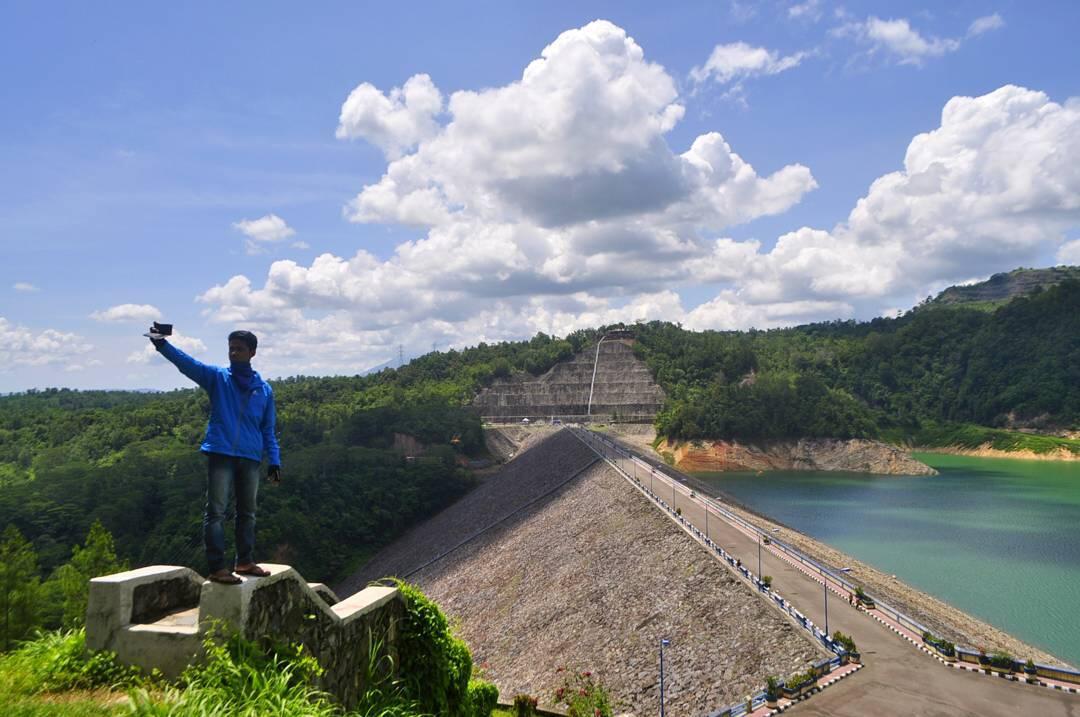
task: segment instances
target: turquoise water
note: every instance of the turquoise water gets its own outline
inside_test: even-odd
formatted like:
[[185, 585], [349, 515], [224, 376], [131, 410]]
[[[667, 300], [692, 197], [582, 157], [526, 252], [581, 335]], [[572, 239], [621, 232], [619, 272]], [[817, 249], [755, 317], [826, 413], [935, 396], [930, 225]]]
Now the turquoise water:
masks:
[[750, 507], [845, 552], [1061, 658], [1077, 667], [1080, 661], [1080, 462], [1019, 461], [916, 453], [916, 457], [941, 471], [934, 477], [884, 477], [865, 474], [790, 472], [703, 474], [695, 475]]

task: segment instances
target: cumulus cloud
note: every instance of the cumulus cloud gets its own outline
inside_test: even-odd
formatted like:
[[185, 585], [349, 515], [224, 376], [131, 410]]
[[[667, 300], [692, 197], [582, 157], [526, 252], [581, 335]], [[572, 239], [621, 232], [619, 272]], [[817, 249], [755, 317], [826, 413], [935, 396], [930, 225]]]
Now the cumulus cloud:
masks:
[[348, 210], [352, 221], [427, 225], [424, 237], [400, 244], [386, 261], [362, 250], [350, 258], [321, 254], [308, 267], [291, 260], [274, 262], [262, 288], [240, 275], [203, 293], [209, 317], [230, 321], [273, 321], [284, 312], [345, 311], [374, 329], [432, 318], [458, 323], [498, 299], [514, 300], [541, 295], [653, 293], [688, 278], [688, 261], [710, 257], [715, 248], [709, 232], [786, 210], [817, 185], [808, 169], [796, 163], [762, 176], [715, 131], [701, 135], [683, 153], [674, 152], [664, 137], [684, 115], [674, 80], [617, 26], [601, 20], [562, 34], [525, 68], [520, 79], [502, 87], [452, 93], [447, 104], [447, 122], [410, 153], [389, 162], [382, 179], [363, 188]]
[[1005, 24], [1004, 19], [997, 13], [978, 18], [970, 24], [967, 34], [970, 37], [978, 36], [986, 32], [1002, 28]]
[[1059, 265], [1080, 265], [1080, 239], [1074, 239], [1063, 244], [1058, 250], [1056, 254], [1056, 260]]
[[295, 235], [295, 230], [288, 226], [284, 219], [272, 213], [251, 221], [246, 219], [234, 223], [233, 227], [238, 230], [247, 237], [245, 244], [248, 254], [256, 254], [261, 252], [267, 244], [277, 243]]
[[[205, 343], [200, 339], [179, 334], [175, 334], [168, 339], [170, 343], [184, 351], [197, 357], [207, 349]], [[126, 359], [127, 363], [148, 364], [158, 353], [148, 340], [145, 345], [139, 350], [131, 353]]]
[[[898, 170], [877, 178], [843, 221], [831, 228], [796, 227], [775, 240], [738, 241], [724, 235], [730, 226], [787, 210], [816, 185], [808, 168], [794, 164], [761, 174], [717, 132], [707, 132], [675, 150], [667, 138], [683, 112], [674, 80], [618, 27], [601, 20], [560, 35], [512, 82], [502, 87], [451, 93], [437, 129], [388, 164], [382, 178], [362, 188], [347, 210], [352, 221], [423, 225], [418, 237], [399, 244], [388, 258], [361, 249], [350, 257], [324, 253], [307, 262], [275, 260], [264, 278], [237, 275], [198, 296], [208, 320], [248, 327], [266, 337], [260, 366], [283, 373], [354, 372], [394, 359], [399, 343], [414, 351], [518, 338], [539, 330], [555, 334], [608, 321], [665, 318], [698, 328], [771, 327], [908, 305], [941, 283], [1031, 264], [1063, 247], [1064, 234], [1080, 224], [1080, 100], [1055, 103], [1041, 93], [1010, 85], [980, 97], [955, 97], [945, 105], [939, 127], [914, 137]], [[678, 291], [703, 284], [715, 289], [715, 298], [697, 307], [682, 305]]]
[[0, 317], [0, 371], [7, 371], [14, 367], [27, 366], [41, 366], [53, 364], [69, 364], [73, 355], [77, 356], [91, 351], [94, 347], [78, 334], [63, 332], [52, 329], [36, 330], [22, 325], [14, 324], [4, 317]]
[[696, 84], [710, 80], [723, 84], [763, 75], [774, 75], [798, 66], [807, 54], [802, 52], [782, 57], [778, 52], [761, 47], [754, 47], [744, 42], [733, 43], [715, 46], [705, 64], [690, 71], [690, 77]]
[[1005, 23], [998, 13], [974, 19], [963, 37], [938, 37], [918, 32], [906, 18], [882, 19], [873, 15], [862, 21], [849, 21], [832, 31], [833, 36], [850, 37], [866, 47], [868, 55], [880, 55], [895, 60], [901, 64], [920, 66], [930, 59], [936, 58], [958, 50], [962, 46], [963, 41], [1003, 27]]
[[816, 21], [822, 17], [821, 0], [806, 0], [806, 1], [789, 6], [788, 13], [789, 18], [796, 19], [806, 19]]
[[[802, 228], [782, 236], [772, 250], [761, 256], [740, 288], [743, 296], [758, 303], [806, 298], [838, 300], [918, 296], [926, 287], [1032, 264], [1062, 244], [1064, 233], [1080, 223], [1080, 101], [1074, 98], [1062, 105], [1052, 102], [1044, 93], [1007, 85], [982, 97], [955, 97], [946, 103], [939, 128], [915, 137], [907, 148], [903, 169], [877, 178], [843, 223], [829, 231]], [[1069, 243], [1059, 251], [1069, 257]]]
[[96, 311], [90, 314], [90, 318], [104, 322], [123, 322], [148, 323], [160, 319], [162, 314], [155, 306], [144, 304], [124, 304], [111, 307], [105, 310]]
[[20, 292], [31, 293], [40, 291], [40, 289], [34, 285], [28, 282], [17, 282], [13, 285], [13, 289]]
[[369, 83], [362, 83], [351, 92], [341, 109], [336, 136], [340, 139], [364, 139], [383, 150], [388, 158], [395, 159], [438, 132], [436, 117], [443, 110], [443, 98], [428, 74], [418, 74], [408, 79], [403, 87], [394, 87], [386, 95]]

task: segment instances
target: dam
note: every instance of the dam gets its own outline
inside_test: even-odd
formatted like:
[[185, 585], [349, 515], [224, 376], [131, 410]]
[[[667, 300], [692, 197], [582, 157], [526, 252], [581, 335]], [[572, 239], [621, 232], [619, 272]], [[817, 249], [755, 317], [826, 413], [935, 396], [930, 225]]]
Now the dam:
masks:
[[625, 331], [605, 336], [598, 343], [586, 348], [568, 361], [559, 363], [537, 378], [522, 372], [496, 381], [479, 393], [473, 404], [487, 422], [515, 422], [526, 418], [548, 420], [555, 418], [568, 422], [632, 422], [651, 423], [663, 405], [665, 394], [654, 380], [646, 364], [634, 354], [632, 337]]

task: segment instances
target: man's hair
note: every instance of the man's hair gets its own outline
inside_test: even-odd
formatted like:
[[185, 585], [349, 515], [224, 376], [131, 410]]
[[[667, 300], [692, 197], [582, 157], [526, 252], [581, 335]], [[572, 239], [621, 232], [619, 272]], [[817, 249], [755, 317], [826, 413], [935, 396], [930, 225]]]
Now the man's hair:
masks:
[[251, 351], [255, 351], [257, 349], [258, 341], [257, 337], [249, 331], [243, 330], [238, 330], [230, 333], [228, 337], [228, 341], [239, 340], [245, 343]]

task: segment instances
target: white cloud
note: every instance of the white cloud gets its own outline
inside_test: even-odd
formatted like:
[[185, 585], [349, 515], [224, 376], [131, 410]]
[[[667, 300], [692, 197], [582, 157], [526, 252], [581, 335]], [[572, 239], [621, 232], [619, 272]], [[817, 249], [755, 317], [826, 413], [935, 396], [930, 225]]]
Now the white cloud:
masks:
[[1056, 254], [1056, 260], [1059, 265], [1080, 265], [1080, 239], [1074, 239], [1063, 244], [1058, 250]]
[[40, 289], [34, 285], [30, 283], [26, 282], [17, 282], [12, 286], [15, 291], [30, 293], [40, 291]]
[[[197, 357], [207, 350], [205, 344], [201, 339], [175, 334], [168, 339], [171, 344], [184, 351]], [[130, 353], [126, 359], [127, 363], [148, 364], [158, 353], [152, 344], [148, 340], [142, 349]], [[225, 354], [224, 348], [221, 353]]]
[[719, 84], [739, 82], [752, 77], [766, 75], [774, 75], [798, 66], [807, 54], [802, 52], [782, 57], [778, 52], [761, 47], [754, 47], [744, 42], [733, 43], [715, 46], [705, 64], [690, 71], [690, 79], [699, 84], [711, 79]]
[[160, 319], [162, 314], [154, 305], [123, 304], [114, 306], [102, 311], [96, 311], [90, 314], [90, 318], [104, 322], [131, 322], [148, 323]]
[[295, 235], [295, 230], [288, 226], [285, 220], [275, 214], [269, 214], [254, 220], [242, 220], [234, 223], [233, 227], [248, 237], [245, 243], [248, 254], [256, 254], [261, 252], [264, 245], [279, 242]]
[[[926, 288], [1034, 263], [1062, 244], [1064, 232], [1080, 224], [1080, 102], [1074, 98], [1062, 105], [1050, 101], [1046, 94], [1008, 85], [982, 97], [955, 97], [944, 106], [940, 128], [914, 137], [907, 150], [903, 169], [878, 178], [844, 221], [830, 232], [805, 228], [783, 235], [771, 251], [761, 256], [740, 288], [744, 297], [759, 303], [797, 299], [844, 300], [924, 296]], [[1061, 249], [1068, 255], [1070, 244]]]
[[[860, 43], [868, 46], [870, 55], [880, 53], [896, 59], [901, 64], [921, 65], [928, 59], [941, 56], [959, 49], [962, 43], [960, 39], [925, 36], [913, 27], [906, 18], [886, 19], [871, 16], [864, 21], [855, 21], [849, 22], [833, 30], [831, 34], [842, 37], [851, 37]], [[987, 18], [980, 18], [976, 23]]]
[[298, 241], [289, 245], [293, 248], [302, 249], [310, 249], [310, 244], [304, 241]]
[[361, 325], [375, 329], [431, 319], [458, 322], [502, 298], [521, 311], [523, 297], [650, 293], [688, 279], [689, 260], [708, 258], [716, 248], [709, 232], [788, 209], [816, 184], [808, 168], [794, 164], [762, 177], [715, 132], [700, 136], [680, 155], [664, 139], [683, 114], [674, 80], [659, 66], [646, 60], [642, 49], [619, 27], [602, 20], [562, 34], [525, 68], [519, 81], [478, 92], [457, 91], [448, 99], [448, 123], [411, 153], [390, 162], [382, 179], [362, 190], [350, 207], [353, 221], [428, 225], [424, 238], [400, 244], [386, 261], [361, 250], [350, 258], [322, 254], [307, 267], [291, 260], [274, 262], [261, 289], [241, 275], [201, 295], [210, 317], [225, 321], [282, 322], [295, 326], [302, 322], [301, 312], [348, 311]]
[[14, 367], [25, 366], [41, 366], [53, 364], [71, 364], [73, 356], [79, 356], [93, 350], [94, 346], [77, 334], [57, 331], [53, 329], [36, 330], [25, 326], [14, 324], [4, 317], [0, 317], [0, 371], [7, 371]]
[[[700, 328], [769, 327], [909, 305], [941, 283], [1032, 264], [1062, 246], [1064, 234], [1080, 224], [1080, 99], [1057, 104], [1041, 93], [1009, 85], [982, 97], [955, 97], [945, 105], [939, 128], [913, 138], [899, 169], [877, 179], [843, 221], [830, 229], [798, 227], [771, 241], [736, 241], [723, 234], [727, 227], [788, 209], [816, 184], [808, 168], [795, 164], [761, 175], [716, 132], [702, 134], [681, 152], [669, 147], [668, 134], [683, 113], [674, 81], [616, 26], [600, 21], [560, 35], [513, 83], [477, 92], [459, 91], [449, 97], [444, 123], [410, 152], [389, 162], [382, 178], [363, 188], [349, 210], [354, 221], [422, 224], [421, 236], [401, 243], [385, 259], [362, 249], [347, 257], [324, 253], [307, 262], [275, 260], [264, 278], [237, 275], [198, 296], [210, 321], [245, 325], [261, 335], [260, 369], [280, 373], [354, 372], [394, 359], [400, 342], [410, 354], [428, 350], [434, 340], [444, 347], [520, 338], [538, 330], [557, 334], [607, 321], [664, 318]], [[704, 284], [715, 288], [715, 298], [696, 307], [681, 305], [677, 291]]]
[[401, 88], [395, 87], [386, 96], [370, 83], [362, 83], [353, 90], [342, 106], [336, 136], [340, 139], [362, 138], [382, 149], [388, 158], [395, 159], [421, 142], [435, 135], [439, 129], [435, 118], [443, 110], [443, 97], [427, 74], [419, 74], [410, 78]]
[[989, 31], [999, 29], [1005, 26], [1004, 19], [997, 13], [977, 18], [970, 25], [967, 34], [970, 37], [977, 36]]
[[788, 9], [788, 17], [794, 19], [806, 19], [816, 21], [822, 17], [821, 0], [805, 0], [807, 1], [791, 5]]

